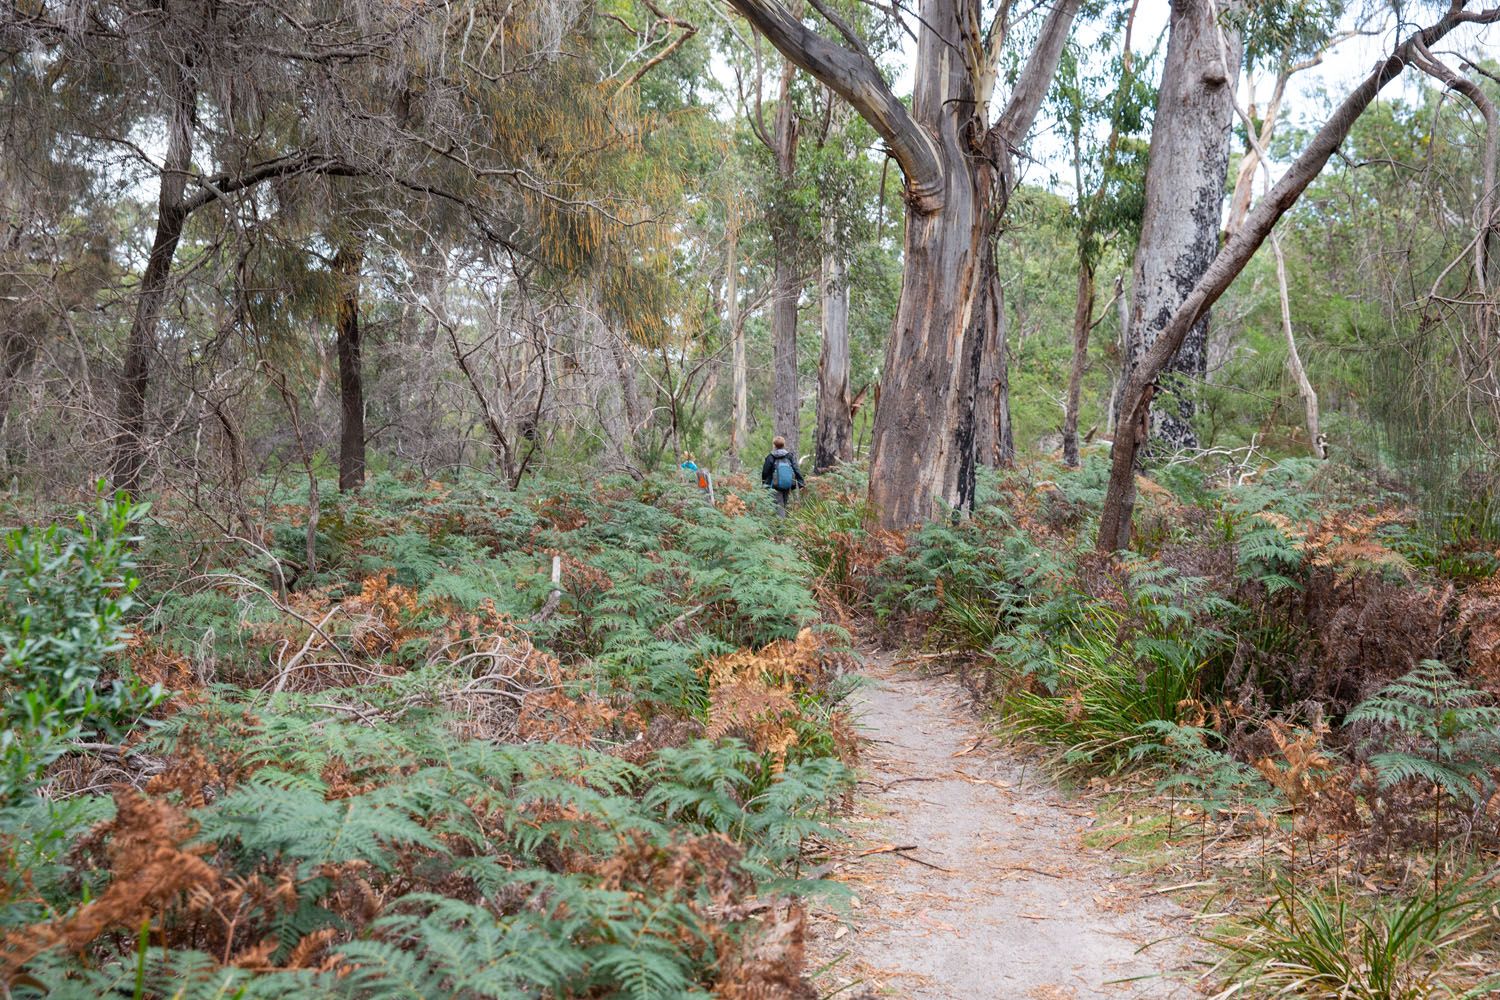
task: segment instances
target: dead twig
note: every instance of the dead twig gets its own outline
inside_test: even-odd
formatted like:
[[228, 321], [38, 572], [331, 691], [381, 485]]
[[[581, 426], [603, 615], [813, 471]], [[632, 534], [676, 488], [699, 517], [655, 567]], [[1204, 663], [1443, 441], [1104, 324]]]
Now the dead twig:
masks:
[[952, 873], [952, 870], [932, 863], [905, 853], [901, 850], [897, 850], [892, 852], [895, 856], [944, 873]]

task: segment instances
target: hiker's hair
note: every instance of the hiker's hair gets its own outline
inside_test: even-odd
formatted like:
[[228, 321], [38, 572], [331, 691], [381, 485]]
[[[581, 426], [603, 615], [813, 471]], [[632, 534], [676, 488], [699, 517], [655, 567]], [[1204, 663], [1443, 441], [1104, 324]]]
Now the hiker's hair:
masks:
[[773, 448], [778, 449], [782, 449], [786, 447], [786, 439], [780, 435], [773, 438]]

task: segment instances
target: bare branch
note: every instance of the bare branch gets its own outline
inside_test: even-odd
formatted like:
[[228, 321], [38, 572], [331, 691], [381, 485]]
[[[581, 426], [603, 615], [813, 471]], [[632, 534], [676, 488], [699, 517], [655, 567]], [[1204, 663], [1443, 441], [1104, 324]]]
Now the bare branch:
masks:
[[1055, 76], [1059, 61], [1074, 19], [1080, 6], [1079, 0], [1060, 0], [1049, 13], [1030, 57], [1022, 70], [1006, 107], [991, 130], [991, 136], [1014, 148], [1026, 137]]
[[[783, 55], [848, 101], [890, 146], [908, 179], [909, 196], [915, 209], [931, 211], [940, 201], [945, 181], [941, 157], [931, 137], [916, 122], [890, 89], [872, 59], [828, 40], [798, 21], [778, 0], [730, 0], [731, 5], [774, 45]], [[1065, 0], [1066, 4], [1076, 6], [1076, 0]]]

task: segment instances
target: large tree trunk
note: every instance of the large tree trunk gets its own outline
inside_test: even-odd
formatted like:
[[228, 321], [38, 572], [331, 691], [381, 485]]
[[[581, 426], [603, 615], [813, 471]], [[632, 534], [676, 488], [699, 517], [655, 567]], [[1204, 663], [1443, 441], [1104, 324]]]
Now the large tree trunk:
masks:
[[1063, 435], [1063, 462], [1067, 468], [1079, 467], [1078, 425], [1083, 376], [1086, 365], [1095, 294], [1095, 272], [1092, 263], [1081, 255], [1076, 296], [1070, 371], [1065, 408]]
[[[0, 334], [0, 441], [4, 440], [6, 430], [9, 425], [9, 416], [15, 389], [23, 379], [38, 350], [38, 339], [36, 330], [28, 323], [9, 328]], [[11, 448], [5, 447], [6, 460], [12, 464], [17, 464]]]
[[[903, 528], [931, 518], [938, 500], [958, 508], [972, 494], [972, 486], [961, 497], [960, 482], [973, 476], [973, 394], [965, 408], [965, 380], [977, 378], [978, 354], [969, 338], [979, 277], [977, 265], [983, 238], [982, 223], [991, 206], [981, 205], [969, 172], [957, 156], [950, 162], [950, 181], [939, 212], [909, 211], [905, 238], [903, 287], [893, 332], [887, 347], [882, 384], [872, 432], [870, 497], [881, 525]], [[944, 140], [957, 148], [957, 127], [950, 114]]]
[[979, 315], [988, 317], [982, 349], [975, 403], [975, 460], [977, 465], [993, 468], [1009, 467], [1014, 461], [1014, 443], [1011, 429], [1008, 396], [1008, 359], [1003, 289], [996, 274], [991, 271], [992, 288]]
[[774, 432], [785, 437], [794, 453], [798, 448], [800, 404], [797, 341], [798, 303], [801, 291], [798, 223], [788, 196], [795, 181], [796, 158], [799, 130], [792, 93], [795, 65], [788, 60], [782, 74], [774, 129], [772, 150], [781, 190], [778, 194], [778, 204], [772, 214], [771, 238], [774, 261], [771, 299], [773, 354], [773, 408]]
[[137, 297], [136, 308], [128, 336], [117, 404], [117, 425], [111, 474], [112, 485], [131, 494], [139, 491], [146, 458], [146, 408], [151, 359], [157, 348], [157, 326], [175, 255], [189, 212], [184, 198], [190, 165], [196, 98], [187, 80], [179, 77], [173, 90], [168, 120], [167, 148], [160, 177], [157, 224], [150, 253]]
[[1251, 210], [1244, 223], [1224, 245], [1143, 358], [1122, 393], [1122, 413], [1111, 454], [1111, 469], [1096, 546], [1099, 551], [1110, 552], [1128, 546], [1135, 494], [1135, 469], [1138, 450], [1143, 442], [1156, 379], [1196, 323], [1232, 283], [1273, 229], [1278, 219], [1293, 206], [1348, 135], [1353, 125], [1386, 84], [1397, 77], [1423, 46], [1430, 47], [1460, 24], [1500, 22], [1500, 7], [1470, 13], [1455, 6], [1437, 22], [1409, 37], [1347, 96], [1267, 195]]
[[823, 256], [820, 276], [822, 332], [814, 468], [821, 473], [852, 459], [852, 408], [850, 378], [849, 314], [850, 294], [846, 266], [838, 254], [830, 249]]
[[731, 468], [738, 471], [742, 463], [741, 450], [748, 444], [748, 406], [746, 349], [743, 318], [741, 314], [738, 291], [738, 268], [737, 246], [739, 227], [738, 219], [732, 212], [727, 226], [726, 303], [726, 318], [730, 334], [731, 344], [732, 418], [731, 423], [728, 460]]
[[[992, 344], [1003, 373], [1004, 356], [1001, 299], [992, 243], [1014, 183], [1009, 150], [1025, 136], [1056, 68], [1076, 7], [1062, 2], [1052, 10], [1006, 108], [993, 127], [976, 137], [970, 108], [983, 108], [991, 82], [950, 56], [948, 39], [967, 37], [979, 22], [977, 9], [947, 0], [929, 0], [923, 7], [912, 112], [938, 143], [945, 182], [933, 209], [924, 204], [909, 176], [902, 294], [886, 356], [880, 401], [873, 421], [870, 500], [882, 527], [903, 528], [930, 518], [939, 501], [961, 510], [973, 507], [976, 476], [976, 417], [987, 344]], [[1003, 421], [997, 414], [1000, 462], [1008, 461], [1012, 448], [1003, 375], [993, 391], [997, 403], [1007, 408]]]
[[985, 26], [978, 0], [921, 0], [915, 78], [910, 110], [891, 91], [869, 51], [839, 16], [820, 3], [818, 9], [849, 43], [847, 48], [822, 37], [776, 0], [731, 0], [731, 4], [788, 57], [849, 102], [887, 143], [905, 174], [907, 209], [902, 292], [886, 357], [872, 435], [870, 505], [881, 527], [901, 529], [928, 519], [941, 501], [961, 508], [973, 498], [975, 413], [982, 350], [975, 347], [987, 324], [975, 321], [994, 276], [980, 258], [1006, 206], [1014, 181], [1010, 153], [1026, 136], [1052, 80], [1079, 1], [1061, 0], [1049, 9], [1004, 110], [990, 125], [989, 103], [1006, 33], [1004, 25]]
[[[1234, 115], [1234, 95], [1240, 61], [1239, 35], [1220, 21], [1223, 5], [1215, 0], [1172, 0], [1168, 47], [1150, 145], [1141, 234], [1136, 254], [1129, 348], [1124, 369], [1127, 378], [1135, 373], [1175, 312], [1205, 272], [1217, 251], [1229, 152], [1228, 140]], [[1166, 401], [1155, 418], [1154, 433], [1167, 449], [1196, 448], [1197, 440], [1192, 424], [1198, 385], [1206, 378], [1208, 316], [1205, 312], [1182, 343], [1167, 370], [1177, 375], [1161, 388]]]
[[333, 261], [337, 296], [336, 317], [340, 396], [339, 491], [356, 491], [363, 486], [366, 472], [365, 419], [361, 333], [359, 323], [360, 279], [363, 251], [357, 241], [339, 249]]

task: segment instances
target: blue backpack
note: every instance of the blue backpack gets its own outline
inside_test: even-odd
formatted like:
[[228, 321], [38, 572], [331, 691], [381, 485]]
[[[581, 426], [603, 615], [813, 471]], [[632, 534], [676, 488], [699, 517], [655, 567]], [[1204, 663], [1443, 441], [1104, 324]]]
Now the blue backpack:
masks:
[[772, 488], [783, 491], [791, 491], [795, 486], [795, 473], [793, 464], [790, 458], [785, 456], [780, 456], [775, 459], [772, 476]]

